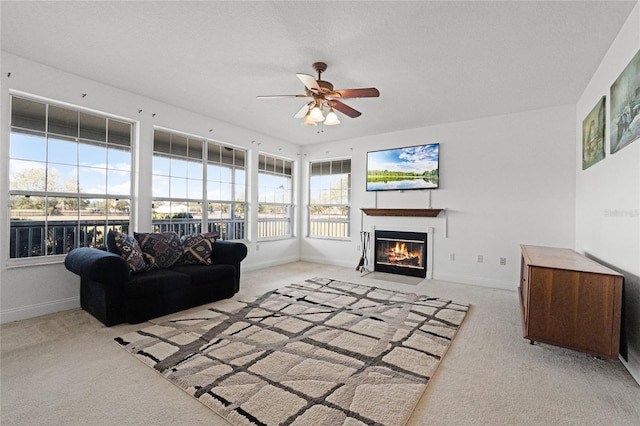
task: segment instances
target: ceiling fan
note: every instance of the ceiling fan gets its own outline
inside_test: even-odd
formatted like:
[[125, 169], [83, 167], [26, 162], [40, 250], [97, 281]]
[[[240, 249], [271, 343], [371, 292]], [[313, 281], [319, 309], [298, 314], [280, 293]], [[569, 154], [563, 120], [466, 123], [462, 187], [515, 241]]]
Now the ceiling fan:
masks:
[[[379, 97], [379, 90], [375, 88], [367, 88], [334, 90], [333, 84], [327, 81], [321, 79], [321, 75], [327, 68], [327, 64], [323, 62], [315, 62], [312, 66], [319, 76], [316, 80], [312, 75], [297, 72], [296, 76], [301, 80], [305, 87], [305, 94], [293, 95], [282, 95], [258, 96], [257, 99], [290, 98], [303, 98], [308, 97], [312, 99], [303, 106], [294, 116], [295, 119], [303, 118], [303, 124], [314, 126], [319, 122], [324, 122], [325, 125], [336, 125], [340, 123], [334, 109], [352, 118], [360, 117], [360, 112], [340, 101], [342, 99], [372, 97]], [[325, 107], [328, 111], [326, 118], [323, 114]]]

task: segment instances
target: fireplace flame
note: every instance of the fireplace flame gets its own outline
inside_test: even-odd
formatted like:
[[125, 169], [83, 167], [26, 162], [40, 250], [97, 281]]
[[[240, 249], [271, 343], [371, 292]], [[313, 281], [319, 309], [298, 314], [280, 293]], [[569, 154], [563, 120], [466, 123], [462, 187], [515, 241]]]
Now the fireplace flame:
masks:
[[405, 243], [396, 242], [396, 246], [393, 250], [396, 257], [408, 257], [409, 254]]
[[386, 255], [388, 259], [391, 263], [401, 263], [408, 260], [416, 260], [418, 265], [422, 265], [421, 252], [417, 250], [413, 252], [409, 252], [406, 244], [397, 240], [395, 247], [388, 249]]

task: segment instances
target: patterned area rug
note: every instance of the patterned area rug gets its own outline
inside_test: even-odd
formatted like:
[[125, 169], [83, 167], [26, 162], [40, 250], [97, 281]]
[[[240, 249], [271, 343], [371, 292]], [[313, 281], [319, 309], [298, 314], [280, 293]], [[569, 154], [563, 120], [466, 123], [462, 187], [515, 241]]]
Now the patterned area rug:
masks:
[[210, 308], [187, 315], [181, 315], [141, 330], [114, 339], [135, 356], [235, 425], [378, 425], [401, 425], [406, 423], [466, 314], [469, 306], [437, 298], [318, 278], [266, 293], [251, 302], [225, 301], [216, 303]]

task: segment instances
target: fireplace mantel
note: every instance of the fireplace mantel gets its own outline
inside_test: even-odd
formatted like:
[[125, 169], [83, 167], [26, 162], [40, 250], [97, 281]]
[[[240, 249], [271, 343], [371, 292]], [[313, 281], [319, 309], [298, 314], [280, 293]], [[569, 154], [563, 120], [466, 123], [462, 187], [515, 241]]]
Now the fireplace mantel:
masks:
[[438, 216], [440, 212], [445, 209], [418, 209], [410, 208], [406, 209], [398, 208], [360, 208], [366, 215], [373, 216], [394, 216], [417, 217], [434, 217]]

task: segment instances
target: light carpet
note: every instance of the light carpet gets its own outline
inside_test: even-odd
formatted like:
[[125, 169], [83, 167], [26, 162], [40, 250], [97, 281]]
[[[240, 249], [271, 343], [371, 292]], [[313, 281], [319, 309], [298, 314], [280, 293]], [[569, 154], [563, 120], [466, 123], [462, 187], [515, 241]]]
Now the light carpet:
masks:
[[402, 425], [407, 421], [455, 335], [467, 312], [469, 306], [438, 298], [319, 278], [266, 293], [250, 302], [229, 300], [218, 302], [203, 310], [175, 316], [141, 330], [114, 339], [135, 356], [191, 395], [235, 425], [263, 424], [268, 425], [354, 425], [363, 424]]

